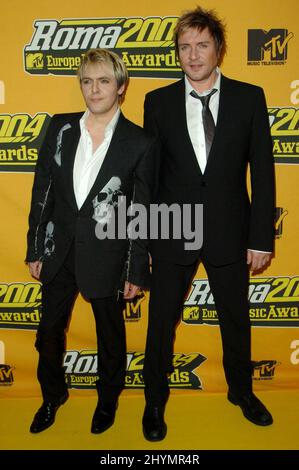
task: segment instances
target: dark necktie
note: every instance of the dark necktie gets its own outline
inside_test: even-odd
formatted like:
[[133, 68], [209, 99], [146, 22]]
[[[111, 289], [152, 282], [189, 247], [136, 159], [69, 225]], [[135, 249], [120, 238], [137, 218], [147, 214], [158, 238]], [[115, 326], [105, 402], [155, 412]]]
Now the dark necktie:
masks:
[[215, 125], [213, 117], [209, 107], [209, 103], [211, 96], [218, 90], [214, 89], [208, 94], [204, 96], [200, 96], [193, 90], [190, 94], [191, 96], [200, 100], [202, 104], [202, 117], [205, 136], [206, 152], [207, 160], [209, 155], [213, 140], [215, 131]]

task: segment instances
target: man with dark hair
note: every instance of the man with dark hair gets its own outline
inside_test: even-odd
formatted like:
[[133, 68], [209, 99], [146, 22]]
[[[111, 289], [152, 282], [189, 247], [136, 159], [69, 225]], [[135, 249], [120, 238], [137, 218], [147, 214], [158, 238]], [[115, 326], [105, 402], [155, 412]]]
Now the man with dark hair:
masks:
[[[174, 36], [178, 56], [185, 75], [180, 81], [148, 93], [145, 100], [144, 128], [159, 139], [161, 147], [161, 162], [157, 203], [203, 205], [203, 226], [195, 229], [203, 231], [203, 246], [197, 250], [185, 249], [185, 239], [153, 240], [151, 250], [153, 265], [148, 329], [144, 369], [146, 405], [143, 418], [143, 430], [146, 440], [155, 441], [163, 439], [167, 430], [164, 418], [164, 411], [169, 392], [167, 375], [173, 371], [172, 358], [175, 327], [180, 317], [184, 299], [199, 262], [202, 261], [206, 270], [218, 313], [223, 349], [223, 363], [228, 389], [228, 401], [240, 406], [245, 417], [256, 425], [266, 426], [273, 422], [271, 414], [252, 392], [251, 348], [248, 297], [249, 270], [256, 271], [262, 269], [270, 262], [274, 236], [274, 170], [271, 139], [265, 98], [262, 88], [227, 78], [221, 74], [219, 66], [226, 50], [225, 27], [213, 11], [205, 11], [199, 7], [179, 17]], [[251, 199], [247, 193], [246, 177], [249, 164], [251, 179]]]
[[103, 49], [92, 49], [85, 54], [78, 72], [80, 86], [87, 108], [86, 112], [55, 115], [52, 119], [40, 152], [35, 174], [29, 220], [27, 260], [31, 276], [42, 281], [42, 315], [37, 334], [36, 347], [39, 353], [38, 375], [43, 397], [43, 404], [36, 414], [30, 428], [31, 433], [38, 433], [46, 429], [54, 423], [56, 411], [68, 398], [68, 394], [63, 365], [63, 355], [65, 348], [65, 332], [78, 291], [90, 301], [95, 318], [98, 349], [98, 368], [99, 378], [97, 385], [99, 400], [92, 420], [91, 433], [102, 433], [113, 424], [119, 395], [124, 385], [126, 366], [126, 346], [122, 299], [133, 299], [141, 287], [148, 287], [150, 274], [146, 240], [134, 239], [124, 237], [103, 237], [109, 224], [118, 219], [118, 211], [120, 203], [127, 205], [134, 203], [147, 206], [150, 202], [153, 182], [155, 151], [155, 140], [146, 136], [143, 130], [125, 118], [119, 108], [128, 82], [128, 74], [124, 64], [117, 54]]

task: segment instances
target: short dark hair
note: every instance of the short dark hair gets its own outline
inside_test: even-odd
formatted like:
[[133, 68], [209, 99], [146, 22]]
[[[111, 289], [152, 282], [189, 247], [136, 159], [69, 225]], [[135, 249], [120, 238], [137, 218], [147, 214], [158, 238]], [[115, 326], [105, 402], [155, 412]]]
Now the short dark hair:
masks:
[[180, 16], [182, 17], [179, 18], [174, 31], [174, 36], [175, 48], [178, 55], [178, 43], [179, 37], [182, 33], [191, 28], [195, 28], [201, 31], [207, 27], [215, 41], [217, 50], [219, 54], [219, 63], [221, 63], [226, 52], [227, 47], [226, 40], [226, 29], [225, 25], [222, 20], [218, 19], [216, 12], [213, 10], [205, 10], [198, 6], [197, 8], [191, 11], [187, 11]]

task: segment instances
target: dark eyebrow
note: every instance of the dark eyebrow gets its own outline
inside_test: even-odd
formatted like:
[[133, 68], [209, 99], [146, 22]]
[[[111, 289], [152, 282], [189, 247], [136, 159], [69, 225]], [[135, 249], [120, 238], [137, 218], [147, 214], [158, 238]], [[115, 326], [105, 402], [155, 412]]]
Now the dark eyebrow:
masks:
[[[196, 44], [198, 45], [199, 44], [207, 44], [211, 42], [211, 40], [207, 39], [209, 40], [200, 41]], [[178, 43], [179, 46], [190, 45], [190, 43]]]

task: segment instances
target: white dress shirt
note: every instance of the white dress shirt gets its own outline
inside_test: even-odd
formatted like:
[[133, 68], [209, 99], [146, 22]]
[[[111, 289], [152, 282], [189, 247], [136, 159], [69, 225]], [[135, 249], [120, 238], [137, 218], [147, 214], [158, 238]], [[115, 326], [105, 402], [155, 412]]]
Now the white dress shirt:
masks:
[[86, 121], [89, 114], [88, 109], [84, 114], [80, 120], [80, 124], [81, 134], [75, 157], [73, 175], [74, 192], [78, 208], [81, 208], [93, 185], [102, 165], [111, 141], [120, 113], [120, 109], [118, 109], [113, 117], [106, 127], [103, 141], [93, 154], [93, 145], [91, 137], [86, 127]]
[[[201, 100], [195, 98], [190, 95], [193, 89], [187, 77], [185, 76], [186, 109], [187, 125], [189, 134], [193, 148], [197, 158], [198, 163], [203, 174], [207, 163], [205, 137], [202, 116], [202, 105]], [[212, 95], [209, 102], [209, 106], [216, 126], [217, 121], [219, 105], [221, 73], [218, 67], [216, 70], [217, 76], [216, 81], [211, 90], [207, 90], [203, 93], [200, 93], [195, 90], [198, 96], [204, 96], [209, 94], [214, 88], [218, 91]]]

